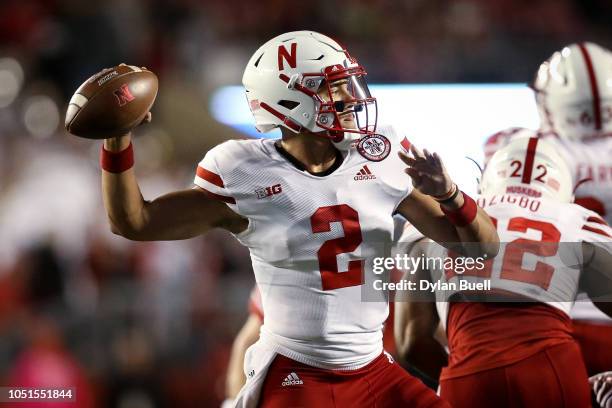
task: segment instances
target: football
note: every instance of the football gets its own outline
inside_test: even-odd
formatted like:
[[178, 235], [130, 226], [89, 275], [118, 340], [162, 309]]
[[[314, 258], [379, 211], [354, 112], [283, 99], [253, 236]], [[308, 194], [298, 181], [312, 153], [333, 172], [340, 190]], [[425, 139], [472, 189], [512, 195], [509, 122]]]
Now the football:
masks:
[[103, 139], [123, 135], [141, 123], [149, 111], [155, 100], [158, 89], [158, 79], [154, 73], [144, 68], [123, 64], [114, 67], [102, 70], [85, 81], [76, 91], [70, 100], [65, 119], [65, 127], [68, 132], [79, 137], [94, 139]]

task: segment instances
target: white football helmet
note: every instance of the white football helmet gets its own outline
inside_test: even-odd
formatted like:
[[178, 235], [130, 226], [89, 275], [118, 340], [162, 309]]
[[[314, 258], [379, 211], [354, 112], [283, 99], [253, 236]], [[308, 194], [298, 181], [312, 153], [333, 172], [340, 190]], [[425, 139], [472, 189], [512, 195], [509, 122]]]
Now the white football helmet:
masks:
[[[268, 41], [253, 54], [247, 65], [242, 79], [250, 109], [254, 116], [257, 129], [261, 132], [267, 132], [277, 127], [282, 126], [296, 133], [304, 129], [330, 138], [342, 148], [348, 148], [351, 141], [376, 132], [377, 110], [376, 99], [371, 96], [365, 81], [366, 71], [338, 42], [324, 35], [310, 31], [297, 31], [283, 34]], [[346, 82], [346, 91], [352, 98], [335, 96], [329, 84], [342, 80]], [[348, 114], [353, 115], [354, 127], [343, 127], [341, 118]]]
[[480, 192], [485, 195], [514, 193], [536, 197], [547, 197], [562, 202], [573, 202], [573, 181], [570, 169], [566, 162], [557, 151], [554, 146], [545, 140], [535, 137], [521, 137], [513, 140], [507, 145], [500, 149], [491, 157], [484, 171], [480, 185]]
[[612, 52], [593, 43], [585, 42], [570, 45], [555, 53], [540, 66], [532, 85], [535, 92], [542, 129], [556, 132], [560, 137], [577, 140], [584, 140], [612, 136]]

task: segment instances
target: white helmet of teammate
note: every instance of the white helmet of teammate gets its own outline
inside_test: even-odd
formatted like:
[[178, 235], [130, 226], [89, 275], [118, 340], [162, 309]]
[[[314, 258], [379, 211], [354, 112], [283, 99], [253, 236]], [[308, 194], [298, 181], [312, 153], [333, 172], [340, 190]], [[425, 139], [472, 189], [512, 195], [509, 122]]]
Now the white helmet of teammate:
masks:
[[534, 137], [521, 137], [515, 139], [495, 153], [488, 162], [483, 174], [480, 189], [481, 194], [487, 195], [512, 193], [526, 195], [534, 197], [547, 197], [562, 202], [573, 202], [573, 185], [571, 172], [566, 162], [559, 154], [554, 146], [545, 140]]
[[[351, 141], [376, 132], [377, 110], [376, 99], [371, 96], [365, 81], [365, 71], [341, 44], [326, 36], [312, 31], [297, 31], [283, 34], [268, 41], [253, 54], [246, 67], [242, 80], [245, 88], [248, 102], [255, 119], [257, 129], [261, 132], [267, 132], [282, 125], [295, 133], [306, 130], [331, 138], [341, 148], [348, 148]], [[335, 98], [330, 83], [341, 80], [347, 83], [346, 89], [352, 96], [351, 100]], [[355, 127], [343, 128], [341, 117], [347, 114], [353, 115]]]
[[540, 66], [532, 86], [536, 94], [536, 100], [543, 130], [550, 130], [567, 139], [582, 140], [612, 136], [612, 52], [593, 43], [585, 42], [570, 45], [555, 53]]

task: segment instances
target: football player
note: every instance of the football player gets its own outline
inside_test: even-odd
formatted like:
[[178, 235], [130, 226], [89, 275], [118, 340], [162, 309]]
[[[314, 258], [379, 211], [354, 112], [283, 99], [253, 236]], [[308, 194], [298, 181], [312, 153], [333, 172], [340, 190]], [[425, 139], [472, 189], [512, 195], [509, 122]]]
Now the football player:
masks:
[[[232, 406], [235, 398], [247, 380], [243, 371], [244, 359], [247, 349], [256, 342], [259, 338], [260, 329], [263, 323], [264, 317], [263, 307], [260, 293], [256, 285], [252, 290], [249, 298], [248, 309], [249, 314], [247, 319], [241, 328], [233, 342], [230, 358], [228, 365], [226, 380], [226, 399], [223, 403], [222, 408], [228, 408]], [[389, 314], [383, 328], [383, 349], [395, 358], [396, 356], [396, 350], [394, 338], [393, 326], [394, 304], [390, 302], [389, 307]]]
[[540, 66], [531, 87], [534, 91], [540, 120], [540, 128], [536, 130], [521, 128], [512, 128], [501, 131], [488, 138], [485, 144], [485, 163], [501, 147], [518, 137], [537, 137], [545, 139], [554, 145], [569, 164], [575, 188], [575, 202], [600, 214], [608, 223], [612, 223], [612, 120], [612, 88], [609, 84], [612, 80], [612, 52], [594, 43], [584, 42], [569, 45], [556, 52]]
[[[226, 400], [222, 403], [222, 408], [228, 408], [233, 406], [233, 401], [246, 381], [243, 370], [244, 358], [247, 349], [259, 339], [259, 332], [264, 319], [261, 295], [256, 285], [250, 293], [248, 305], [248, 317], [233, 342], [226, 378]], [[394, 217], [394, 243], [401, 238], [403, 242], [400, 246], [393, 248], [394, 253], [407, 253], [407, 243], [423, 238], [422, 234], [401, 217]], [[394, 332], [394, 303], [390, 301], [389, 306], [389, 314], [383, 326], [383, 349], [397, 359]], [[391, 281], [398, 281], [403, 274], [400, 270], [394, 269], [389, 277]], [[424, 383], [434, 389], [436, 388], [424, 381]], [[411, 230], [411, 234], [405, 234], [407, 230]], [[410, 371], [410, 367], [404, 367]]]
[[[586, 42], [568, 45], [554, 54], [540, 66], [532, 85], [535, 95], [541, 126], [536, 130], [513, 128], [502, 131], [490, 137], [485, 144], [485, 160], [492, 156], [495, 151], [515, 138], [536, 136], [552, 143], [570, 166], [575, 188], [575, 202], [598, 213], [610, 224], [612, 220], [612, 88], [612, 52], [596, 44]], [[572, 311], [574, 322], [574, 334], [581, 346], [589, 374], [612, 370], [612, 321], [588, 301], [580, 301]]]
[[[590, 403], [588, 378], [579, 347], [573, 337], [569, 310], [580, 288], [601, 300], [611, 294], [612, 230], [598, 214], [573, 203], [571, 172], [552, 144], [537, 138], [517, 138], [494, 154], [484, 171], [478, 204], [488, 212], [496, 225], [501, 241], [507, 243], [496, 258], [464, 271], [434, 266], [428, 270], [421, 268], [413, 275], [405, 275], [414, 281], [425, 280], [441, 283], [434, 295], [408, 293], [409, 302], [396, 302], [397, 319], [406, 322], [397, 337], [402, 343], [398, 347], [409, 361], [433, 378], [440, 378], [440, 395], [454, 407], [587, 407]], [[451, 254], [439, 245], [419, 243], [413, 255], [442, 259]], [[433, 337], [440, 320], [445, 325], [450, 353], [448, 360], [444, 349]], [[491, 290], [475, 289], [460, 290], [462, 280], [473, 284], [489, 281]], [[598, 303], [606, 312], [612, 314], [607, 303]], [[512, 177], [517, 167], [519, 177]]]
[[236, 400], [236, 406], [282, 407], [293, 406], [350, 406], [354, 407], [447, 406], [437, 396], [383, 353], [381, 329], [389, 311], [384, 292], [377, 292], [380, 302], [365, 302], [361, 299], [363, 282], [372, 275], [370, 257], [387, 255], [393, 232], [393, 213], [399, 213], [436, 242], [475, 243], [474, 250], [462, 245], [472, 255], [496, 255], [499, 243], [496, 230], [485, 212], [453, 183], [437, 155], [419, 150], [387, 128], [377, 129], [376, 99], [370, 95], [365, 79], [366, 72], [341, 44], [328, 37], [308, 30], [279, 35], [261, 46], [249, 60], [243, 78], [247, 99], [259, 131], [281, 128], [282, 140], [230, 140], [210, 150], [198, 165], [194, 188], [167, 194], [149, 202], [143, 199], [132, 167], [133, 161], [130, 135], [105, 140], [101, 158], [104, 202], [113, 231], [131, 240], [168, 240], [195, 237], [215, 227], [227, 229], [250, 250], [255, 277], [262, 296], [265, 319], [259, 339], [247, 352], [244, 369], [248, 380]]

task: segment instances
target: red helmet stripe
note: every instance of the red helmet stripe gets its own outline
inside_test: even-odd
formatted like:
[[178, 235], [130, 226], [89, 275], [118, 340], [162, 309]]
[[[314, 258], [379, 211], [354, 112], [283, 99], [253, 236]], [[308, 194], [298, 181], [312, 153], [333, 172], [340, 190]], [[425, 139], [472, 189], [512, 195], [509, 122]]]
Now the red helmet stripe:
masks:
[[[300, 91], [308, 95], [309, 96], [316, 97], [317, 94], [307, 88], [296, 82], [293, 86], [296, 90]], [[290, 78], [286, 75], [284, 74], [280, 74], [279, 77], [284, 82], [288, 83], [290, 82]]]
[[594, 69], [592, 61], [587, 49], [584, 43], [580, 43], [579, 47], [583, 56], [586, 65], [592, 94], [594, 115], [595, 127], [596, 130], [601, 130], [602, 126], [601, 109], [601, 104], [598, 87], [597, 80]]
[[267, 104], [263, 102], [260, 103], [261, 108], [265, 109], [267, 111], [278, 118], [283, 121], [283, 123], [293, 130], [297, 132], [301, 131], [301, 126], [296, 123], [293, 121], [288, 117], [279, 112]]
[[524, 165], [524, 169], [522, 177], [522, 183], [530, 184], [531, 180], [536, 150], [538, 142], [538, 138], [532, 137], [529, 139]]

